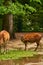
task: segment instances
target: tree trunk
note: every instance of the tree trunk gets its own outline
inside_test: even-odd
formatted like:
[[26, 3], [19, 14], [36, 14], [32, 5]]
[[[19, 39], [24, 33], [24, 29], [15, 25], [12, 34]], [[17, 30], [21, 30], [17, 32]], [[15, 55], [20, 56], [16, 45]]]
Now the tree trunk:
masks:
[[[9, 14], [5, 14], [3, 18], [2, 29], [3, 29], [9, 32], [12, 39], [14, 37], [13, 32], [13, 15], [8, 13]], [[9, 2], [13, 3], [12, 2], [12, 0], [4, 0], [4, 1], [3, 5], [7, 7], [9, 4], [10, 6]]]
[[13, 34], [13, 15], [11, 14], [6, 14], [5, 16], [4, 14], [3, 20], [2, 29], [7, 30], [10, 34], [10, 35], [12, 39], [14, 35]]

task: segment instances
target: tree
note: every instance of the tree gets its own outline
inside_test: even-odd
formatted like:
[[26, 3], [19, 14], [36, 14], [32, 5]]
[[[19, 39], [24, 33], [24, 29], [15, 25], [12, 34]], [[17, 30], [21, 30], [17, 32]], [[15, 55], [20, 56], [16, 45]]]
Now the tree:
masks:
[[7, 30], [10, 34], [11, 38], [13, 38], [13, 15], [11, 14], [6, 14], [6, 16], [5, 14], [3, 18], [2, 29]]
[[[4, 14], [3, 19], [2, 29], [7, 30], [10, 34], [11, 38], [13, 38], [13, 15], [9, 13], [10, 14], [6, 13], [8, 14]], [[3, 2], [4, 6], [6, 6], [6, 7], [10, 5], [9, 2], [13, 3], [12, 2], [11, 0], [4, 0], [4, 4]]]
[[[10, 0], [4, 0], [3, 4], [4, 3], [2, 6], [1, 4], [0, 11], [1, 9], [0, 14], [4, 15], [3, 16], [3, 20], [2, 29], [4, 29], [8, 31], [10, 34], [12, 39], [12, 36], [14, 36], [13, 33], [13, 15], [23, 13], [24, 15], [23, 11], [19, 11], [21, 12], [18, 11], [22, 8], [22, 5], [17, 2], [16, 4], [12, 3], [12, 1]], [[19, 7], [20, 7], [20, 8], [19, 9]]]
[[[15, 22], [15, 21], [13, 21], [13, 14], [15, 16], [15, 15], [18, 15], [19, 16], [19, 15], [22, 15], [22, 16], [27, 16], [27, 13], [29, 16], [31, 14], [38, 11], [36, 6], [34, 7], [34, 5], [37, 5], [35, 4], [33, 5], [34, 1], [38, 2], [39, 4], [41, 4], [41, 1], [39, 0], [37, 1], [37, 0], [23, 0], [23, 1], [21, 0], [18, 1], [18, 0], [0, 0], [0, 13], [3, 16], [3, 24], [2, 25], [3, 26], [2, 29], [5, 29], [5, 30], [9, 31], [10, 34], [11, 34], [11, 38], [13, 34], [13, 31], [14, 29], [13, 29], [13, 22]], [[19, 28], [19, 24], [20, 22], [18, 22], [18, 26], [17, 26]], [[36, 8], [35, 8], [36, 7]], [[18, 29], [19, 30], [19, 29]], [[20, 31], [21, 31], [21, 30]]]

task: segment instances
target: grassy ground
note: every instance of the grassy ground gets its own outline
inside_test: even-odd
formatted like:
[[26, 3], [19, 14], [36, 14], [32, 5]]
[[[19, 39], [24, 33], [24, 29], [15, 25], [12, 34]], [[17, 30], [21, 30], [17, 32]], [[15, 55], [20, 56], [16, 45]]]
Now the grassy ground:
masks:
[[36, 53], [37, 55], [37, 52], [29, 51], [23, 51], [19, 50], [15, 51], [16, 50], [11, 50], [6, 53], [8, 54], [0, 54], [0, 60], [4, 60], [15, 59], [19, 59], [23, 57], [33, 57]]

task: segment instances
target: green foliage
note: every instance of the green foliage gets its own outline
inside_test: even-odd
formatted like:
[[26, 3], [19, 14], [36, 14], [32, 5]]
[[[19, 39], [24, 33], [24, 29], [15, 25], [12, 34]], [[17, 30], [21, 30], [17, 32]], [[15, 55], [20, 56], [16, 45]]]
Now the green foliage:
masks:
[[32, 0], [41, 4], [42, 4], [41, 1], [42, 0]]
[[4, 0], [0, 0], [0, 5], [3, 5]]
[[2, 15], [10, 13], [15, 15], [16, 14], [25, 14], [25, 10], [23, 10], [23, 7], [25, 7], [21, 4], [17, 2], [18, 3], [13, 4], [15, 3], [10, 3], [10, 5], [6, 7], [7, 6], [0, 6], [0, 14], [2, 14]]
[[35, 2], [41, 4], [42, 4], [41, 0], [17, 0], [21, 3], [23, 4], [27, 3], [25, 4], [31, 4], [29, 3]]
[[2, 15], [7, 14], [7, 8], [4, 6], [0, 6], [0, 14]]
[[30, 6], [27, 4], [23, 5], [18, 2], [14, 3], [9, 2], [9, 5], [5, 6], [4, 5], [0, 6], [0, 14], [4, 15], [5, 14], [10, 13], [15, 15], [16, 14], [23, 14], [23, 15], [27, 13], [27, 12], [31, 13], [32, 12], [36, 12], [36, 9], [31, 6]]
[[30, 0], [30, 2], [36, 2], [42, 4], [41, 1], [42, 0]]
[[[16, 0], [15, 2], [11, 2], [12, 0], [11, 1], [9, 0], [6, 1], [7, 3], [7, 5], [3, 4], [5, 0], [0, 0], [0, 13], [3, 17], [4, 14], [13, 14], [14, 16], [14, 30], [15, 32], [20, 31], [18, 32], [22, 31], [26, 32], [27, 30], [27, 32], [32, 31], [43, 31], [43, 23], [42, 25], [43, 21], [43, 0]], [[8, 1], [9, 2], [7, 2], [7, 1]], [[1, 25], [1, 24], [0, 23], [0, 25]]]
[[27, 4], [25, 4], [25, 8], [26, 12], [28, 11], [32, 12], [36, 12], [36, 9], [31, 6], [30, 6]]
[[[3, 5], [0, 6], [0, 14], [4, 15], [5, 14], [10, 13], [15, 15], [16, 14], [26, 14], [28, 12], [36, 12], [36, 8], [33, 8], [31, 5], [32, 2], [37, 2], [41, 3], [41, 1], [39, 0], [24, 0], [26, 1], [23, 0], [23, 3], [24, 1], [25, 3], [23, 6], [21, 3], [20, 3], [16, 1], [17, 2], [13, 3], [9, 0], [8, 5], [5, 6]], [[0, 3], [3, 4], [4, 0], [0, 0]], [[26, 4], [27, 3], [29, 3], [30, 1], [30, 7], [29, 4]], [[21, 1], [22, 1], [22, 0], [19, 0]]]
[[23, 5], [18, 2], [15, 3], [17, 7], [16, 13], [17, 15], [19, 14], [23, 15], [21, 14], [25, 14], [24, 5]]

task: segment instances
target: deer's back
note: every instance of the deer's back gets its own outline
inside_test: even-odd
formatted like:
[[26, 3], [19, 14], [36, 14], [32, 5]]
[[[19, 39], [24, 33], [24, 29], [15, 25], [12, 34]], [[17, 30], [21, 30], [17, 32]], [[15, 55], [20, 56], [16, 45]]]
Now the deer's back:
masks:
[[3, 38], [5, 41], [10, 39], [10, 34], [6, 31], [4, 30], [0, 32], [1, 38]]
[[35, 42], [40, 41], [40, 40], [42, 36], [40, 33], [27, 33], [29, 34], [25, 34], [22, 38], [22, 39], [25, 43], [25, 41], [28, 42], [26, 41], [31, 42]]

